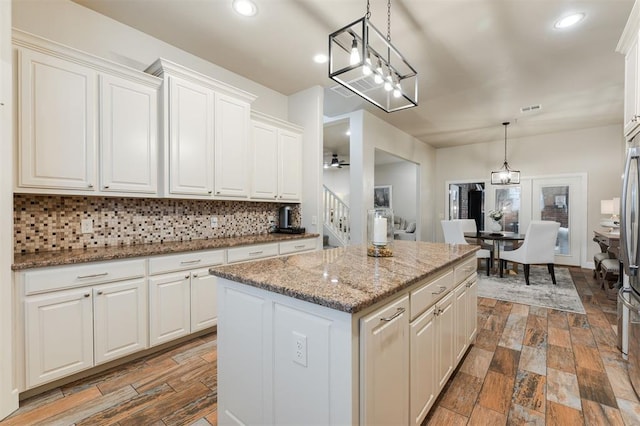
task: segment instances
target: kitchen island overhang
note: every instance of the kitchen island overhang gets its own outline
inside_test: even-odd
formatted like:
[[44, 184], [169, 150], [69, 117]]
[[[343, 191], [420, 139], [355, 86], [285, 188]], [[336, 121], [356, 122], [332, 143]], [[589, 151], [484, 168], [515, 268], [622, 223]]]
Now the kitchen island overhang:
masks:
[[[438, 308], [438, 303], [453, 299], [454, 288], [468, 281], [475, 285], [476, 246], [399, 241], [395, 243], [393, 258], [368, 258], [365, 246], [353, 246], [240, 264], [211, 268], [210, 273], [218, 277], [218, 348], [219, 424], [358, 424], [372, 421], [372, 416], [402, 419], [401, 423], [412, 424], [418, 419], [414, 414], [417, 402], [409, 403], [414, 393], [409, 389], [410, 325], [421, 318], [436, 319], [440, 311], [446, 313], [441, 318], [453, 318], [453, 304]], [[388, 387], [383, 383], [376, 384], [378, 374], [372, 374], [385, 358], [401, 378], [391, 384], [399, 390], [390, 389], [386, 408], [375, 402], [375, 388]], [[382, 314], [384, 310], [391, 310], [380, 319], [381, 325], [368, 337], [364, 335], [368, 317]], [[473, 318], [473, 336], [465, 335], [465, 343], [475, 338], [475, 318]], [[466, 324], [454, 324], [452, 319], [447, 327], [461, 325], [467, 335]], [[467, 309], [467, 305], [459, 308], [461, 316]], [[450, 366], [445, 374], [450, 375], [454, 366]], [[379, 346], [373, 353], [371, 342]], [[433, 358], [440, 349], [433, 347]], [[424, 406], [418, 417], [426, 415]], [[453, 330], [445, 331], [447, 335], [453, 336]]]

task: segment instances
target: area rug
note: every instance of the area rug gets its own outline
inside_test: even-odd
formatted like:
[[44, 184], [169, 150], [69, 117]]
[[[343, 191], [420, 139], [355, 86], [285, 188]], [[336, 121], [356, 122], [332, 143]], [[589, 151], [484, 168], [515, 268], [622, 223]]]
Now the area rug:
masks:
[[546, 266], [531, 266], [530, 273], [530, 285], [526, 286], [522, 265], [517, 275], [505, 275], [501, 278], [497, 275], [487, 276], [479, 272], [478, 277], [478, 296], [541, 307], [585, 314], [585, 311], [568, 269], [564, 267], [555, 267], [557, 285], [553, 285]]

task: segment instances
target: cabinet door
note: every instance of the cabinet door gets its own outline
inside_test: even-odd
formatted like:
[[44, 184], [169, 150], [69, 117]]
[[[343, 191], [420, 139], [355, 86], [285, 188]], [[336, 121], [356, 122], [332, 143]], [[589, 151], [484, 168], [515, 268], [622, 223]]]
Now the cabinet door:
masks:
[[466, 311], [468, 302], [467, 303], [468, 293], [466, 283], [463, 283], [456, 288], [454, 292], [454, 314], [455, 318], [454, 341], [454, 349], [456, 366], [466, 352], [468, 345], [467, 322], [467, 315]]
[[215, 196], [248, 197], [249, 193], [248, 164], [249, 164], [248, 149], [250, 126], [250, 104], [225, 95], [216, 94], [215, 120]]
[[169, 180], [169, 191], [173, 194], [200, 195], [208, 196], [212, 194], [213, 188], [213, 172], [214, 124], [214, 91], [170, 75], [169, 80]]
[[278, 181], [279, 195], [279, 199], [286, 200], [297, 201], [301, 199], [302, 177], [302, 140], [301, 135], [289, 131], [279, 130], [279, 177]]
[[100, 75], [101, 178], [101, 190], [153, 194], [157, 192], [157, 104], [157, 90], [151, 87], [110, 75]]
[[436, 305], [437, 314], [436, 325], [436, 339], [439, 343], [436, 350], [436, 376], [438, 393], [443, 388], [453, 371], [454, 367], [455, 354], [454, 349], [454, 332], [455, 322], [453, 302], [454, 294], [452, 291]]
[[477, 333], [477, 280], [475, 279], [466, 284], [467, 288], [466, 307], [466, 326], [467, 344], [469, 345], [473, 344], [475, 338]]
[[82, 289], [64, 292], [60, 292], [37, 296], [30, 296], [25, 299], [25, 321], [26, 387], [30, 388], [71, 374], [93, 366], [92, 298], [90, 289]]
[[150, 346], [152, 346], [166, 342], [190, 333], [190, 272], [170, 274], [149, 278], [149, 332]]
[[362, 319], [360, 324], [361, 332], [361, 377], [363, 385], [361, 389], [362, 406], [361, 423], [366, 425], [385, 424], [403, 425], [409, 423], [409, 325], [408, 321], [409, 313], [408, 296], [404, 296]]
[[94, 337], [95, 363], [99, 364], [108, 361], [148, 348], [147, 339], [148, 321], [147, 311], [146, 282], [143, 278], [129, 281], [100, 286], [93, 289], [94, 297]]
[[628, 140], [632, 138], [638, 131], [640, 124], [640, 108], [638, 105], [640, 102], [640, 97], [638, 91], [638, 62], [639, 58], [638, 49], [638, 39], [636, 38], [630, 49], [625, 56], [625, 78], [624, 101], [624, 133]]
[[435, 326], [435, 308], [431, 308], [410, 324], [410, 392], [411, 398], [410, 402], [411, 424], [420, 425], [426, 416], [434, 401], [437, 394], [436, 390], [435, 369], [436, 349], [437, 345]]
[[278, 196], [278, 130], [272, 126], [258, 122], [252, 122], [252, 129], [251, 143], [252, 173], [251, 197], [256, 199], [275, 200]]
[[200, 269], [191, 273], [191, 332], [193, 332], [217, 325], [217, 304], [216, 277], [209, 274], [207, 269]]
[[96, 72], [92, 69], [43, 54], [25, 49], [19, 51], [19, 92], [20, 118], [18, 128], [19, 147], [18, 152], [18, 186], [43, 188], [93, 191], [95, 183], [96, 109]]

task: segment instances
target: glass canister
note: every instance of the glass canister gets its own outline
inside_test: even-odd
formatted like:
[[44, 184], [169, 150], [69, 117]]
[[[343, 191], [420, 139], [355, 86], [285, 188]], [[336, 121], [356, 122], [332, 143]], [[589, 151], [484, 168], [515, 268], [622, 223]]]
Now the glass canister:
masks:
[[393, 241], [394, 237], [393, 230], [393, 210], [386, 208], [376, 208], [368, 211], [367, 222], [367, 255], [375, 257], [388, 257], [393, 256]]

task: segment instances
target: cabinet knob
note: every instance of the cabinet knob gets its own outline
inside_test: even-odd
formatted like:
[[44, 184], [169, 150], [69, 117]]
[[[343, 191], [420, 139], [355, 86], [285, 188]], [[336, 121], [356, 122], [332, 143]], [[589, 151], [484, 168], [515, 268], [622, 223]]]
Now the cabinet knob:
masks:
[[185, 275], [185, 279], [189, 279], [190, 275], [186, 274], [188, 275]]
[[220, 194], [221, 192], [220, 191], [216, 191], [216, 194]]
[[194, 272], [193, 277], [198, 277], [198, 275], [199, 274], [195, 273]]
[[98, 291], [97, 293], [98, 295], [102, 295], [103, 293], [103, 291]]
[[210, 190], [209, 189], [208, 194], [212, 194], [212, 191]]
[[90, 183], [86, 186], [88, 186], [88, 188], [93, 188], [93, 184]]
[[84, 296], [86, 298], [90, 297], [90, 293], [85, 293]]
[[105, 190], [106, 189], [109, 189], [109, 185], [104, 185]]

